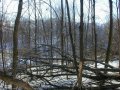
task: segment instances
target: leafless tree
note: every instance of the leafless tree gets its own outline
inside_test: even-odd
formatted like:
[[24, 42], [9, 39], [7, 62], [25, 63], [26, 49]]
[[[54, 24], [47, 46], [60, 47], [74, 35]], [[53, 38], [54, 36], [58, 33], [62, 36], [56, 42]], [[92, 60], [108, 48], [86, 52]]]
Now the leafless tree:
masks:
[[[95, 49], [94, 47], [95, 60], [97, 60], [97, 37], [96, 28], [95, 15], [95, 0], [93, 0], [93, 24], [94, 36], [94, 45]], [[95, 63], [95, 67], [97, 68], [97, 63]]]
[[[109, 34], [109, 38], [107, 50], [106, 55], [105, 63], [109, 64], [108, 63], [110, 58], [111, 47], [112, 43], [112, 39], [113, 25], [113, 11], [112, 0], [109, 0], [109, 4], [110, 12], [110, 20], [109, 31], [110, 29]], [[106, 66], [105, 68], [107, 68]], [[107, 73], [106, 71], [105, 73]]]
[[2, 11], [0, 23], [0, 43], [1, 49], [1, 53], [2, 59], [1, 57], [3, 65], [3, 70], [5, 74], [5, 63], [4, 54], [3, 41], [3, 21], [4, 23], [3, 18], [4, 20], [3, 16], [4, 18], [3, 11], [3, 6], [4, 8], [3, 4], [4, 6], [3, 0], [2, 1]]
[[[18, 31], [20, 20], [22, 10], [23, 0], [19, 0], [18, 12], [16, 18], [14, 27], [13, 38], [13, 61], [12, 66], [13, 72], [12, 70], [12, 75], [15, 79], [17, 73], [16, 73], [18, 61]], [[13, 89], [16, 87], [13, 85], [12, 89]]]
[[71, 17], [70, 19], [70, 13], [69, 9], [68, 0], [66, 0], [67, 13], [68, 19], [69, 30], [70, 40], [72, 48], [72, 53], [74, 60], [74, 65], [76, 69], [77, 74], [78, 74], [78, 70], [76, 58], [76, 54], [75, 45], [73, 39], [72, 31], [71, 26], [71, 19], [70, 21]]
[[83, 28], [84, 30], [83, 26], [84, 28], [83, 18], [84, 14], [83, 16], [83, 4], [84, 0], [80, 0], [80, 14], [81, 12], [80, 21], [79, 31], [80, 35], [79, 34], [80, 38], [80, 58], [79, 67], [79, 71], [78, 84], [78, 89], [81, 90], [82, 90], [82, 74], [83, 68], [84, 60], [83, 57], [84, 59], [83, 55], [84, 57], [83, 49], [84, 45], [83, 47]]

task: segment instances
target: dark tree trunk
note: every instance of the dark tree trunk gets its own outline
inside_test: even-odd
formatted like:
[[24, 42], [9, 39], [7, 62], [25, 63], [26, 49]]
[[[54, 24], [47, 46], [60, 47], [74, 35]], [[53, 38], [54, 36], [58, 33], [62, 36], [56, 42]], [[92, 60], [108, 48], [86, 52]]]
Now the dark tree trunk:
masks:
[[82, 86], [82, 74], [84, 61], [83, 56], [83, 47], [84, 49], [83, 42], [83, 25], [84, 27], [83, 18], [83, 0], [80, 0], [80, 11], [81, 9], [80, 13], [81, 11], [80, 24], [79, 30], [80, 36], [79, 34], [80, 38], [80, 57], [79, 68], [79, 72], [78, 85], [79, 90], [81, 90]]
[[63, 41], [64, 37], [63, 39], [64, 35], [63, 31], [64, 19], [64, 15], [63, 4], [63, 0], [61, 0], [61, 25], [60, 29], [61, 39], [61, 52], [62, 60], [61, 64], [63, 65], [64, 61], [63, 62], [63, 57], [64, 45], [64, 39]]
[[[14, 26], [13, 37], [13, 57], [12, 70], [13, 68], [12, 75], [14, 79], [16, 77], [16, 73], [18, 61], [18, 31], [20, 20], [22, 10], [23, 0], [19, 0], [18, 10], [15, 22]], [[14, 84], [12, 88], [15, 88]]]
[[[106, 55], [105, 63], [109, 64], [108, 63], [110, 58], [111, 47], [112, 43], [112, 39], [113, 25], [113, 12], [112, 8], [113, 10], [112, 4], [112, 0], [109, 0], [109, 4], [110, 12], [110, 22], [109, 31], [110, 29], [109, 33], [109, 37], [108, 41], [109, 39], [108, 44]], [[107, 68], [106, 65], [105, 68]], [[108, 71], [104, 72], [107, 73], [107, 72]]]
[[4, 4], [2, 0], [2, 14], [0, 22], [0, 39], [1, 43], [0, 41], [1, 51], [1, 56], [3, 67], [4, 75], [5, 73], [5, 63], [4, 54], [3, 41], [3, 4]]
[[[96, 30], [95, 17], [95, 0], [93, 0], [93, 25], [94, 37], [94, 52], [95, 58], [93, 59], [97, 60], [97, 35]], [[95, 63], [95, 68], [97, 68], [97, 63]]]
[[69, 9], [68, 0], [66, 0], [67, 12], [68, 20], [69, 30], [70, 40], [72, 48], [72, 52], [74, 61], [74, 65], [76, 69], [77, 75], [78, 73], [78, 68], [76, 58], [76, 54], [75, 45], [73, 39], [72, 31], [71, 26], [70, 13]]

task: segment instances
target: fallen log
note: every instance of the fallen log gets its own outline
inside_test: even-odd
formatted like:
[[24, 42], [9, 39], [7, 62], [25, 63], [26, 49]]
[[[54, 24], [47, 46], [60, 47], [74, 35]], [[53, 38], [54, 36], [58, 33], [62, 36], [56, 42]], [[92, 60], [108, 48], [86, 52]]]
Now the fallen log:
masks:
[[98, 87], [100, 86], [96, 87], [90, 87], [84, 89], [91, 90], [120, 90], [116, 88], [120, 87], [120, 84], [114, 84], [112, 85], [105, 85]]

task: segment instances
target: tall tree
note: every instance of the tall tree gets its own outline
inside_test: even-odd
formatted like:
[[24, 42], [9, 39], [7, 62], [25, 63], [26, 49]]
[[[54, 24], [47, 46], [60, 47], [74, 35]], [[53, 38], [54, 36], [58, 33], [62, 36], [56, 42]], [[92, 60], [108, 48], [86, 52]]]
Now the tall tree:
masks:
[[88, 41], [88, 31], [90, 27], [88, 26], [90, 26], [89, 21], [90, 23], [90, 14], [91, 2], [90, 4], [91, 0], [89, 0], [88, 5], [89, 3], [88, 13], [87, 18], [87, 22], [85, 35], [85, 50], [84, 48], [85, 52], [86, 53], [87, 53]]
[[75, 9], [75, 4], [76, 0], [73, 0], [73, 27], [74, 39], [74, 43], [76, 48], [76, 36], [75, 23], [76, 22], [75, 19], [76, 14]]
[[[118, 40], [118, 47], [119, 59], [119, 69], [120, 67], [120, 0], [116, 0], [116, 9], [117, 13], [116, 11], [117, 17], [117, 30], [119, 39]], [[120, 75], [120, 72], [119, 73]]]
[[31, 30], [30, 23], [31, 25], [30, 17], [31, 19], [30, 15], [31, 17], [30, 12], [30, 0], [28, 0], [28, 14], [29, 18], [28, 25], [29, 29], [28, 34], [28, 46], [30, 50], [31, 38]]
[[[94, 37], [94, 48], [95, 46], [94, 51], [95, 58], [93, 59], [97, 60], [97, 37], [96, 28], [95, 15], [95, 0], [93, 0], [93, 25]], [[95, 68], [97, 68], [97, 63], [95, 63]]]
[[80, 36], [79, 34], [80, 38], [79, 41], [80, 39], [80, 57], [79, 68], [79, 72], [78, 85], [78, 89], [81, 90], [82, 90], [82, 74], [84, 61], [83, 56], [83, 46], [84, 48], [83, 43], [83, 25], [84, 27], [83, 20], [83, 4], [84, 0], [80, 0], [80, 14], [81, 12], [80, 21], [80, 25], [79, 30]]
[[63, 0], [61, 0], [61, 23], [60, 21], [61, 24], [60, 29], [61, 39], [61, 43], [60, 41], [61, 45], [61, 52], [62, 60], [61, 64], [63, 65], [64, 61], [63, 60], [63, 56], [64, 44], [64, 40], [63, 39], [64, 35], [63, 31], [64, 19], [64, 13]]
[[[119, 45], [118, 43], [119, 46], [118, 47], [119, 59], [119, 69], [120, 67], [120, 13], [119, 15], [120, 11], [120, 0], [116, 0], [116, 8], [117, 14], [116, 12], [117, 16], [117, 31], [119, 35], [118, 34], [119, 39], [118, 41]], [[119, 73], [120, 75], [120, 72]]]
[[[37, 23], [38, 25], [37, 18], [37, 7], [36, 0], [34, 0], [34, 10], [35, 22], [35, 31], [34, 33], [35, 37], [34, 38], [35, 42], [34, 40], [35, 50], [35, 55], [37, 52], [37, 35], [38, 29], [37, 25], [38, 27]], [[38, 65], [37, 61], [37, 57], [36, 59], [35, 57], [36, 65]], [[38, 67], [36, 67], [37, 71], [37, 75], [38, 73]]]
[[74, 61], [73, 60], [74, 64], [77, 74], [78, 76], [78, 68], [76, 58], [76, 54], [75, 45], [73, 39], [72, 30], [71, 25], [70, 14], [69, 7], [68, 0], [66, 0], [67, 13], [68, 19], [69, 30], [70, 40], [72, 48], [72, 53]]
[[[17, 15], [15, 21], [13, 35], [13, 59], [12, 68], [13, 72], [12, 70], [12, 75], [15, 79], [16, 75], [17, 68], [18, 60], [18, 31], [20, 20], [22, 10], [23, 0], [19, 0], [18, 10]], [[12, 89], [13, 87], [13, 90], [14, 90], [15, 86], [13, 85]]]
[[[53, 58], [53, 47], [52, 49], [53, 41], [53, 25], [52, 14], [52, 10], [51, 6], [52, 8], [52, 4], [51, 0], [49, 0], [50, 6], [50, 40], [51, 48], [50, 46], [51, 52], [50, 53], [50, 57]], [[50, 60], [50, 63], [52, 66], [53, 60]], [[52, 74], [52, 67], [51, 65], [51, 69], [50, 74]]]
[[35, 20], [35, 43], [34, 41], [35, 49], [35, 53], [37, 49], [37, 13], [36, 8], [37, 10], [36, 1], [37, 0], [34, 0], [34, 8], [35, 12], [34, 10]]
[[4, 54], [3, 41], [3, 16], [4, 18], [3, 13], [3, 6], [4, 8], [3, 4], [4, 6], [3, 0], [2, 1], [2, 11], [0, 23], [0, 39], [1, 43], [0, 41], [1, 51], [1, 58], [3, 66], [3, 70], [5, 74], [5, 63]]
[[[113, 25], [113, 11], [112, 0], [109, 0], [109, 4], [110, 14], [110, 18], [109, 31], [109, 36], [108, 41], [109, 39], [108, 44], [107, 51], [106, 52], [106, 56], [105, 63], [109, 64], [108, 63], [110, 58], [111, 47], [112, 43], [112, 39]], [[104, 67], [107, 68], [107, 66]], [[107, 71], [104, 72], [107, 73]]]

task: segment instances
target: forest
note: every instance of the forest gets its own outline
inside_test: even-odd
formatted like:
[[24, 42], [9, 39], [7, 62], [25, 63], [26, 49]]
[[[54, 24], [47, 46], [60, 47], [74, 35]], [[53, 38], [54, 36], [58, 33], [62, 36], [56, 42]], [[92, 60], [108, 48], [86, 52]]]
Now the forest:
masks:
[[120, 90], [120, 0], [0, 0], [0, 90]]

